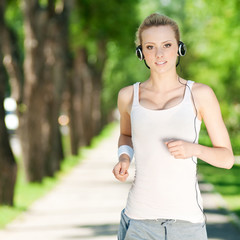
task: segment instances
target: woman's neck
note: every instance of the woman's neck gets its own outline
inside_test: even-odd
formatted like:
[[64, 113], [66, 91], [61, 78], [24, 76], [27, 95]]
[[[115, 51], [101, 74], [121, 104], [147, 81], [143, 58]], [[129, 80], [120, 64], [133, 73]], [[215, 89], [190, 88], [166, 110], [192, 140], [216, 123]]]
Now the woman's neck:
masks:
[[148, 87], [149, 87], [155, 90], [156, 91], [166, 91], [171, 89], [175, 87], [179, 83], [178, 80], [178, 76], [176, 72], [172, 72], [164, 74], [157, 74], [153, 72], [152, 71], [150, 77], [147, 82]]

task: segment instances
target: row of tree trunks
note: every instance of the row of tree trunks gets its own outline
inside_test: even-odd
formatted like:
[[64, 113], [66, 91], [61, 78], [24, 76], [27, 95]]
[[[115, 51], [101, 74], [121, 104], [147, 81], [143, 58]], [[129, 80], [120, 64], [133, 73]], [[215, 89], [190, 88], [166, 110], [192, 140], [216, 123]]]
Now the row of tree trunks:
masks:
[[[16, 38], [10, 28], [5, 24], [4, 20], [5, 0], [0, 2], [0, 31], [4, 47], [1, 47], [4, 57], [4, 64], [10, 80], [11, 90], [12, 95], [16, 100], [18, 104], [19, 129], [18, 133], [22, 147], [22, 156], [27, 179], [32, 182], [41, 182], [44, 176], [53, 176], [56, 171], [60, 168], [60, 163], [63, 158], [63, 151], [61, 141], [61, 136], [59, 128], [58, 119], [61, 107], [64, 88], [68, 86], [70, 99], [69, 103], [70, 127], [72, 150], [72, 154], [77, 154], [79, 147], [89, 144], [92, 138], [101, 130], [102, 124], [101, 101], [102, 75], [106, 59], [106, 42], [99, 40], [98, 44], [97, 61], [95, 65], [88, 62], [88, 53], [86, 49], [82, 48], [78, 50], [72, 65], [69, 64], [68, 34], [68, 26], [69, 10], [73, 2], [72, 1], [62, 0], [62, 9], [56, 7], [56, 1], [52, 0], [48, 0], [46, 8], [42, 7], [39, 0], [23, 0], [24, 32], [25, 30], [24, 49], [24, 64], [20, 61]], [[13, 164], [13, 172], [16, 170]]]
[[79, 48], [77, 52], [74, 60], [73, 73], [69, 83], [69, 89], [70, 99], [69, 104], [70, 126], [71, 146], [72, 154], [77, 154], [79, 147], [90, 144], [92, 138], [99, 133], [102, 127], [101, 97], [102, 83], [102, 76], [106, 60], [106, 43], [103, 41], [99, 41], [99, 49], [97, 53], [97, 64], [91, 65], [88, 61], [88, 53], [86, 48]]

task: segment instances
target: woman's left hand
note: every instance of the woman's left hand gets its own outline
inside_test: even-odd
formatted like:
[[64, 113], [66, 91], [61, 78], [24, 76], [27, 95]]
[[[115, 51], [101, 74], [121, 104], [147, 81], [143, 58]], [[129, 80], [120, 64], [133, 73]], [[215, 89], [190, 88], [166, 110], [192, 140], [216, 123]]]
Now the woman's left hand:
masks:
[[195, 154], [192, 153], [194, 152], [193, 149], [196, 144], [188, 142], [181, 140], [173, 140], [175, 141], [171, 141], [165, 142], [165, 143], [170, 153], [174, 158], [179, 159], [186, 159], [191, 157]]

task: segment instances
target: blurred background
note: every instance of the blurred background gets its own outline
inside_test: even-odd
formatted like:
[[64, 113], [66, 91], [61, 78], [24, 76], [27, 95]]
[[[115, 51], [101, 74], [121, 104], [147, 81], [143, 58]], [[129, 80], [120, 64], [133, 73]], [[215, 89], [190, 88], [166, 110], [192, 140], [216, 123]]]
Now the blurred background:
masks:
[[[26, 192], [29, 187], [35, 197], [42, 193], [39, 189], [51, 187], [51, 182], [62, 167], [64, 163], [78, 161], [81, 148], [89, 146], [94, 136], [98, 135], [103, 127], [115, 120], [117, 95], [120, 88], [138, 81], [144, 81], [149, 75], [148, 69], [135, 57], [135, 33], [142, 20], [151, 13], [158, 12], [169, 16], [178, 22], [181, 33], [181, 39], [187, 46], [187, 54], [181, 61], [178, 71], [183, 78], [210, 85], [214, 90], [220, 102], [224, 120], [229, 131], [235, 155], [240, 155], [240, 136], [239, 132], [240, 112], [240, 70], [239, 66], [240, 38], [240, 4], [239, 0], [127, 0], [15, 0], [0, 0], [0, 7], [0, 199], [0, 211], [11, 211], [9, 218], [24, 210], [33, 199]], [[232, 209], [240, 215], [239, 196], [240, 198], [239, 181], [235, 174], [239, 174], [239, 169], [237, 165], [227, 177], [235, 184], [230, 193], [226, 193], [227, 197], [232, 196], [231, 201], [235, 200]], [[203, 125], [201, 142], [209, 146], [210, 142]]]

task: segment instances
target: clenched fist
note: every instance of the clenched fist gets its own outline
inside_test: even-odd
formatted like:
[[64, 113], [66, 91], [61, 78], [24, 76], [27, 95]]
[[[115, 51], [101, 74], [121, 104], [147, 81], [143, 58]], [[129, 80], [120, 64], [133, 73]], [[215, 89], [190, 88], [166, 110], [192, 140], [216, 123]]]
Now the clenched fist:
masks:
[[130, 162], [129, 158], [121, 158], [120, 156], [120, 159], [118, 163], [114, 166], [113, 171], [112, 171], [114, 175], [116, 178], [117, 179], [122, 182], [126, 181], [127, 177], [129, 176], [128, 171], [128, 167], [129, 169]]

